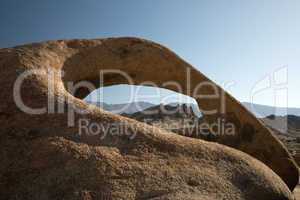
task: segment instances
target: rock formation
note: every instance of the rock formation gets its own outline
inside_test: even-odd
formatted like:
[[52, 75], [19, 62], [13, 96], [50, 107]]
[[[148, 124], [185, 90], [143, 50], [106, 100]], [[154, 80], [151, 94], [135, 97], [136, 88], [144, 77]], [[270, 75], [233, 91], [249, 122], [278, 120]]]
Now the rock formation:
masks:
[[[21, 46], [0, 50], [0, 84], [2, 88], [0, 95], [0, 157], [1, 161], [0, 172], [0, 196], [4, 199], [151, 199], [252, 199], [276, 200], [293, 198], [290, 192], [298, 182], [298, 169], [285, 147], [272, 135], [271, 131], [264, 126], [237, 101], [194, 68], [165, 47], [149, 41], [133, 38], [111, 38], [107, 39], [55, 41]], [[206, 119], [210, 124], [220, 118], [227, 123], [233, 123], [236, 127], [236, 133], [233, 141], [220, 139], [219, 144], [181, 136], [161, 130], [125, 117], [106, 112], [81, 100], [91, 91], [80, 87], [74, 95], [69, 83], [78, 83], [82, 81], [89, 81], [99, 87], [99, 70], [112, 69], [124, 71], [135, 81], [129, 84], [149, 84], [149, 80], [159, 86], [193, 96], [203, 110], [217, 110], [215, 114], [206, 115]], [[100, 135], [79, 133], [79, 121], [84, 119], [91, 124], [96, 123], [102, 127], [113, 124], [120, 128], [126, 128], [126, 134], [106, 134], [105, 129], [100, 129]], [[211, 86], [204, 85], [200, 89], [201, 94], [211, 95], [217, 92], [224, 94], [223, 98], [213, 99], [201, 98], [189, 93], [188, 84], [193, 92], [199, 83], [206, 81], [216, 86], [216, 90], [212, 90]], [[104, 86], [129, 82], [115, 71], [104, 76]], [[185, 90], [180, 91], [172, 84], [164, 84], [171, 81], [177, 81]], [[30, 113], [30, 108], [35, 108], [35, 114]], [[18, 85], [22, 82], [19, 97]], [[17, 105], [21, 98], [23, 105]]]

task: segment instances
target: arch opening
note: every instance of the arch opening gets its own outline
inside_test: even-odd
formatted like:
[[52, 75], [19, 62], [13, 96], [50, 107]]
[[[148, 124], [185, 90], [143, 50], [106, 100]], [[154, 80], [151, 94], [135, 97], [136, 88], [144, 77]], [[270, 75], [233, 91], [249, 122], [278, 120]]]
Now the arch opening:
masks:
[[213, 142], [216, 137], [210, 130], [211, 127], [206, 123], [195, 99], [189, 96], [166, 89], [148, 86], [135, 85], [117, 84], [119, 85], [108, 86], [97, 89], [92, 92], [86, 97], [84, 99], [85, 102], [99, 107], [114, 114], [121, 115], [162, 129], [171, 132], [188, 137], [202, 139]]

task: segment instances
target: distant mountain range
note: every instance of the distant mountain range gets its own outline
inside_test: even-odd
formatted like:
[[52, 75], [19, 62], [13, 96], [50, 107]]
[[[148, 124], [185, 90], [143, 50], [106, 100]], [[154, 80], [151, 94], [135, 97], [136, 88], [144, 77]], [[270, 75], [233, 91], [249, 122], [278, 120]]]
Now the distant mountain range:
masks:
[[258, 104], [249, 103], [247, 102], [243, 102], [242, 104], [257, 117], [259, 118], [263, 118], [272, 115], [281, 116], [292, 115], [296, 116], [300, 116], [300, 108], [294, 108], [276, 107], [270, 106]]
[[169, 119], [181, 119], [196, 118], [200, 118], [201, 116], [194, 112], [195, 107], [194, 109], [195, 104], [169, 104], [165, 105], [161, 104], [159, 105], [155, 105], [142, 111], [131, 113], [121, 114], [124, 116], [126, 116], [130, 118], [133, 118], [139, 121], [144, 121], [148, 119], [152, 121], [163, 121], [168, 118]]
[[[264, 118], [271, 115], [281, 116], [290, 115], [300, 116], [300, 108], [290, 108], [276, 107], [258, 104], [254, 104], [247, 102], [243, 102], [242, 104], [257, 117], [260, 118]], [[142, 102], [135, 102], [119, 104], [109, 104], [102, 102], [89, 102], [87, 103], [93, 104], [113, 113], [120, 114], [131, 114], [145, 110], [149, 108], [157, 106], [157, 104], [146, 102], [140, 101]], [[189, 107], [191, 107], [196, 116], [201, 116], [201, 113], [198, 107], [198, 105], [194, 104], [185, 104]], [[167, 105], [174, 106], [175, 106], [179, 104], [180, 103], [170, 103]]]
[[86, 102], [95, 105], [102, 108], [107, 111], [109, 111], [113, 113], [120, 114], [124, 113], [126, 114], [130, 114], [145, 110], [146, 109], [154, 106], [156, 105], [148, 102], [135, 102], [119, 104], [109, 104], [102, 102]]

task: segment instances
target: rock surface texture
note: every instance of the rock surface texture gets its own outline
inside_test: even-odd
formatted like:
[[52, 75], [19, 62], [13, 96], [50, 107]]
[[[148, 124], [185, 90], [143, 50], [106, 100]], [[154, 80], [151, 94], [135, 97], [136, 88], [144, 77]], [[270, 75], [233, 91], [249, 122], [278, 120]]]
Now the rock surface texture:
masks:
[[[146, 84], [145, 81], [152, 81], [160, 87], [178, 91], [172, 84], [163, 84], [169, 81], [177, 81], [184, 89], [182, 93], [192, 96], [186, 86], [189, 80], [192, 92], [200, 82], [208, 81], [213, 84], [209, 79], [168, 49], [156, 43], [136, 38], [107, 38], [109, 39], [53, 41], [10, 48], [0, 49], [0, 83], [1, 87], [0, 100], [0, 160], [0, 199], [44, 200], [49, 199], [146, 199], [192, 200], [247, 199], [276, 200], [293, 199], [291, 192], [298, 182], [298, 169], [285, 147], [272, 135], [271, 131], [263, 125], [238, 102], [225, 92], [224, 97], [226, 110], [221, 112], [221, 99], [205, 99], [194, 96], [202, 110], [218, 109], [216, 114], [206, 116], [209, 123], [213, 123], [219, 118], [236, 125], [236, 135], [231, 139], [220, 137], [219, 144], [173, 134], [131, 119], [106, 112], [94, 106], [88, 105], [80, 99], [90, 92], [81, 88], [74, 96], [69, 86], [71, 82], [89, 81], [99, 87], [99, 70], [110, 69], [122, 70], [135, 80], [132, 84]], [[84, 120], [102, 125], [116, 124], [122, 128], [127, 127], [130, 134], [107, 134], [101, 129], [100, 135], [79, 134], [79, 121]], [[104, 75], [104, 86], [129, 82], [116, 73]], [[211, 87], [202, 86], [200, 92], [204, 94], [213, 94]], [[29, 108], [39, 108], [39, 114], [29, 114]], [[17, 106], [18, 96], [28, 108]], [[55, 106], [42, 110], [49, 102], [53, 102]], [[23, 82], [19, 77], [28, 72]], [[17, 88], [22, 81], [19, 97]], [[218, 93], [224, 91], [217, 86]], [[188, 70], [190, 77], [185, 76]]]

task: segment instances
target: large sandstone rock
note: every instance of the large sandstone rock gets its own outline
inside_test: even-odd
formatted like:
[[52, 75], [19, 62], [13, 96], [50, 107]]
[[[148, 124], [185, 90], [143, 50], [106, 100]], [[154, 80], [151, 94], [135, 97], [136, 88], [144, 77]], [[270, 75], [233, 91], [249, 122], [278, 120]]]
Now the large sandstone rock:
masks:
[[[130, 38], [111, 39], [55, 41], [0, 50], [0, 84], [2, 88], [0, 95], [0, 141], [1, 145], [0, 154], [1, 163], [0, 170], [0, 196], [4, 199], [159, 199], [262, 199], [267, 200], [292, 199], [291, 193], [288, 187], [292, 190], [298, 182], [298, 170], [287, 150], [254, 116], [229, 95], [225, 93], [225, 112], [207, 116], [207, 121], [213, 124], [219, 117], [236, 125], [236, 134], [231, 141], [220, 137], [218, 142], [235, 148], [241, 151], [219, 144], [181, 136], [161, 130], [133, 120], [106, 112], [98, 108], [86, 104], [80, 99], [89, 93], [83, 88], [73, 96], [66, 89], [70, 81], [77, 82], [86, 80], [98, 85], [99, 69], [118, 69], [124, 71], [134, 78], [134, 84], [141, 84], [145, 81], [152, 81], [161, 87], [177, 90], [172, 84], [162, 85], [167, 81], [177, 81], [183, 86], [187, 86], [186, 69], [191, 71], [191, 89], [196, 89], [198, 82], [209, 81], [206, 77], [166, 48], [145, 40]], [[131, 134], [127, 135], [109, 134], [102, 139], [97, 135], [78, 135], [79, 121], [83, 119], [103, 125], [116, 124], [122, 128], [126, 126]], [[15, 101], [17, 93], [12, 92], [18, 77], [29, 70], [39, 70], [26, 77], [21, 89], [23, 103], [32, 108], [41, 108], [47, 106], [50, 99], [55, 102], [55, 112], [35, 115], [26, 113], [17, 106]], [[206, 110], [216, 108], [220, 110], [220, 99], [203, 99], [195, 97], [201, 109]], [[104, 85], [126, 83], [123, 78], [114, 73], [104, 77]], [[49, 75], [53, 70], [57, 70], [54, 76], [54, 87], [48, 87]], [[201, 93], [210, 94], [214, 92], [208, 87], [201, 87]], [[71, 111], [75, 111], [73, 125], [72, 115]], [[188, 94], [188, 88], [181, 93]], [[216, 87], [219, 92], [223, 91], [220, 87]], [[66, 109], [70, 112], [61, 112]], [[64, 75], [60, 76], [62, 70]]]

